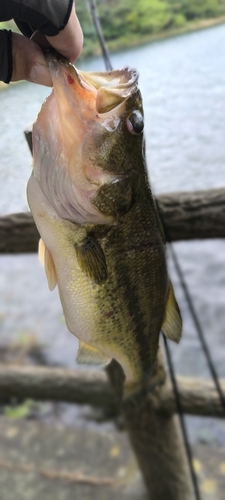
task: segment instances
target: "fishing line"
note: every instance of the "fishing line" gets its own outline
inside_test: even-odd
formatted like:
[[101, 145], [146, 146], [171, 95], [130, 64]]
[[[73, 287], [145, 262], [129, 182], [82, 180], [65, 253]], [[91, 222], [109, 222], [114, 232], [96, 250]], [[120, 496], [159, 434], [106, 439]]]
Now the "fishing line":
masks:
[[[179, 391], [177, 383], [171, 354], [169, 346], [166, 338], [164, 334], [163, 335], [166, 355], [170, 376], [172, 383], [175, 400], [182, 434], [187, 457], [188, 463], [195, 496], [196, 500], [201, 500], [201, 497], [198, 485], [198, 480], [194, 470], [192, 450], [189, 442], [187, 428], [186, 424]], [[169, 241], [167, 231], [159, 205], [157, 200], [155, 198], [155, 203], [164, 231], [167, 241]], [[180, 270], [179, 277], [182, 276], [182, 281], [184, 282], [183, 274], [181, 268]], [[172, 257], [176, 256], [171, 244], [169, 248], [173, 250]], [[176, 258], [176, 263], [179, 261]], [[177, 267], [180, 267], [179, 262]]]
[[[208, 364], [209, 369], [217, 391], [221, 402], [222, 407], [225, 409], [225, 399], [214, 364], [209, 351], [204, 335], [201, 325], [194, 307], [188, 287], [185, 281], [183, 272], [179, 263], [175, 252], [173, 248], [172, 244], [170, 244], [170, 249], [172, 257], [186, 300], [188, 304], [191, 315], [196, 328], [197, 333], [204, 353]], [[109, 53], [107, 49], [103, 33], [101, 28], [101, 24], [98, 15], [95, 0], [88, 0], [88, 2], [92, 17], [95, 28], [98, 36], [102, 51], [102, 55], [105, 62], [106, 70], [112, 70], [112, 66]], [[169, 241], [166, 226], [163, 219], [162, 213], [156, 199], [156, 204], [162, 223], [167, 241]]]
[[181, 400], [176, 380], [175, 373], [172, 360], [170, 349], [166, 338], [163, 333], [164, 345], [165, 343], [165, 349], [168, 365], [170, 375], [172, 383], [176, 404], [177, 409], [182, 433], [188, 462], [196, 500], [201, 500], [201, 497], [198, 485], [198, 481], [195, 472], [193, 464], [193, 456], [191, 447], [189, 442], [186, 424], [181, 402]]
[[[175, 252], [173, 248], [172, 244], [170, 244], [170, 249], [172, 257], [185, 297], [188, 304], [191, 315], [196, 328], [197, 333], [204, 353], [208, 364], [209, 369], [217, 391], [221, 402], [222, 407], [225, 409], [225, 400], [218, 376], [216, 372], [214, 364], [209, 352], [209, 350], [196, 312], [191, 297], [188, 287], [185, 281], [183, 272], [179, 263]], [[102, 51], [102, 55], [105, 62], [106, 70], [112, 70], [112, 66], [110, 58], [106, 45], [96, 7], [95, 0], [88, 0], [89, 7], [91, 12], [94, 25], [98, 36]], [[160, 208], [156, 199], [156, 203], [158, 210], [162, 223], [166, 237], [167, 241], [169, 241], [166, 228]]]
[[196, 328], [197, 333], [204, 353], [207, 361], [210, 372], [212, 377], [220, 399], [222, 407], [223, 407], [225, 411], [225, 399], [220, 383], [217, 373], [206, 342], [204, 334], [195, 309], [193, 303], [187, 284], [185, 281], [183, 272], [177, 258], [177, 256], [172, 245], [170, 243], [170, 250], [174, 263], [186, 300], [188, 304], [191, 315]]
[[[193, 301], [188, 287], [184, 277], [184, 274], [179, 263], [176, 253], [173, 247], [172, 242], [167, 246], [169, 247], [173, 262], [178, 276], [183, 290], [184, 295], [188, 305], [190, 313], [194, 323], [205, 357], [207, 361], [208, 367], [215, 385], [217, 392], [219, 396], [222, 408], [225, 410], [225, 399], [218, 376], [211, 356], [208, 347], [197, 313], [194, 307]], [[157, 200], [155, 201], [157, 208], [163, 227], [167, 242], [169, 242], [168, 232], [164, 220], [162, 213]]]
[[[170, 374], [171, 378], [178, 412], [180, 421], [181, 429], [183, 437], [188, 461], [190, 470], [191, 477], [196, 498], [196, 500], [201, 500], [198, 484], [197, 478], [194, 470], [193, 463], [192, 451], [189, 443], [187, 431], [182, 408], [181, 401], [177, 386], [173, 364], [166, 338], [164, 337], [165, 347]], [[93, 23], [95, 27], [100, 43], [102, 51], [102, 55], [105, 63], [106, 69], [111, 70], [113, 69], [108, 51], [105, 42], [104, 36], [101, 28], [101, 24], [98, 15], [96, 7], [95, 0], [88, 0], [88, 2], [92, 16]], [[157, 211], [160, 213], [159, 206]], [[163, 218], [162, 223], [164, 228]], [[166, 235], [166, 229], [165, 232]]]

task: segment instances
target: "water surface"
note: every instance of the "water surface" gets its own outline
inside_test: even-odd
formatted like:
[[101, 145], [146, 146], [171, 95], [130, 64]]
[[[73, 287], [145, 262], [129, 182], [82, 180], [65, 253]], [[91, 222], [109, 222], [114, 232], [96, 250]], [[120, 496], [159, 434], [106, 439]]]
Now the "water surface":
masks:
[[[157, 42], [112, 55], [114, 69], [129, 65], [138, 69], [140, 76], [140, 85], [144, 102], [147, 157], [151, 183], [155, 193], [212, 188], [225, 186], [225, 25]], [[57, 293], [48, 291], [44, 273], [35, 255], [3, 256], [0, 260], [1, 273], [0, 282], [1, 301], [0, 310], [0, 345], [17, 338], [23, 332], [32, 332], [45, 347], [45, 351], [50, 362], [73, 367], [78, 343], [62, 323], [62, 312]], [[0, 209], [1, 214], [27, 210], [26, 193], [26, 184], [31, 171], [31, 156], [22, 131], [32, 124], [49, 89], [27, 83], [14, 86], [0, 93], [1, 120], [0, 125], [0, 182], [1, 186]], [[175, 245], [188, 284], [219, 375], [225, 377], [225, 241], [183, 242]], [[207, 366], [189, 312], [171, 262], [171, 273], [184, 319], [184, 330], [182, 343], [172, 349], [177, 371], [185, 375], [209, 377]], [[100, 57], [81, 64], [84, 70], [104, 70]]]

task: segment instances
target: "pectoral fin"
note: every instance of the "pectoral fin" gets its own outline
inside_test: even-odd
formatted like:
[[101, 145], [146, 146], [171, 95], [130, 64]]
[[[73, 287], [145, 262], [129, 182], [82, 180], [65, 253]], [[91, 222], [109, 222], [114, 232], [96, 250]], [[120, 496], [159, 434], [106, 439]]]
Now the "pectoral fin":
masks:
[[78, 262], [83, 272], [92, 280], [97, 284], [101, 284], [107, 277], [107, 266], [104, 253], [101, 247], [92, 237], [87, 237], [83, 240], [82, 244], [78, 244], [75, 246], [77, 257]]
[[39, 244], [39, 250], [38, 250], [40, 262], [41, 261], [44, 265], [47, 279], [49, 288], [51, 292], [54, 289], [57, 284], [57, 277], [54, 262], [51, 254], [47, 247], [45, 245], [42, 239], [40, 239]]
[[45, 248], [45, 245], [42, 239], [43, 238], [40, 238], [38, 248], [38, 254], [40, 262], [44, 265]]
[[103, 353], [96, 348], [89, 345], [81, 341], [79, 341], [79, 348], [76, 360], [78, 364], [88, 364], [101, 365], [105, 365], [107, 364], [112, 360]]
[[169, 293], [168, 296], [165, 313], [163, 323], [161, 328], [165, 336], [174, 341], [178, 343], [180, 341], [182, 329], [182, 320], [177, 302], [174, 293], [172, 284], [170, 283]]

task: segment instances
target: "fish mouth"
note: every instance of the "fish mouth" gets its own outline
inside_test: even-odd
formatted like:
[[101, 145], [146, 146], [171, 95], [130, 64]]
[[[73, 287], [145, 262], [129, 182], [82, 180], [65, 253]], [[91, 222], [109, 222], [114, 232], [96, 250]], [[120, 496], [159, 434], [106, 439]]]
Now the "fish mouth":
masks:
[[118, 118], [123, 113], [126, 100], [137, 91], [138, 72], [136, 70], [126, 67], [120, 70], [114, 70], [107, 72], [90, 72], [80, 71], [61, 55], [54, 51], [46, 51], [46, 57], [53, 83], [53, 87], [56, 88], [60, 85], [65, 89], [71, 89], [71, 93], [79, 109], [79, 100], [84, 100], [90, 114], [94, 113], [95, 120], [98, 118], [102, 122], [111, 116], [112, 110], [117, 113]]
[[96, 103], [96, 110], [99, 115], [108, 113], [116, 108], [128, 98], [132, 93], [136, 91], [136, 85], [138, 78], [138, 74], [135, 69], [125, 68], [124, 69], [111, 71], [106, 73], [100, 72], [91, 72], [93, 73], [82, 72], [78, 73], [79, 82], [82, 87], [91, 90], [95, 88], [97, 92]]

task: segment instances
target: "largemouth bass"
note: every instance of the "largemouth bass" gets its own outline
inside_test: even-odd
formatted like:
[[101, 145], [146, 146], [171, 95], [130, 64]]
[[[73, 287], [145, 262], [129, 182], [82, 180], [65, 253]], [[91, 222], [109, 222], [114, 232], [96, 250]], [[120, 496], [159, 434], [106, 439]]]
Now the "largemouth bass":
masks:
[[154, 203], [148, 180], [145, 159], [143, 129], [144, 123], [142, 102], [136, 71], [127, 68], [117, 71], [93, 73], [77, 71], [70, 63], [54, 54], [49, 54], [47, 58], [53, 82], [53, 91], [44, 103], [33, 128], [33, 143], [34, 165], [27, 191], [29, 204], [41, 238], [39, 250], [44, 263], [50, 291], [57, 285], [68, 329], [79, 339], [78, 363], [107, 364], [113, 357], [121, 364], [126, 377], [124, 394], [129, 394], [136, 390], [153, 370], [158, 347], [160, 330], [168, 337], [178, 342], [181, 335], [181, 318], [167, 271], [164, 236]]

